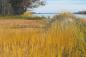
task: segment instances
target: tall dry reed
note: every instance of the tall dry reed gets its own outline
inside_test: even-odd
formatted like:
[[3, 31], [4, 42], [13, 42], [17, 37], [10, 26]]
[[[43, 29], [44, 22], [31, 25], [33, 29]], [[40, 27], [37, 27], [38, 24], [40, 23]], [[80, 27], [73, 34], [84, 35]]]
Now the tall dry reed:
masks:
[[64, 14], [57, 15], [53, 17], [53, 18], [48, 25], [44, 28], [32, 28], [20, 29], [22, 28], [18, 29], [19, 28], [12, 29], [6, 28], [8, 29], [0, 29], [0, 57], [86, 57], [85, 50], [85, 44], [84, 39], [85, 38], [81, 37], [80, 36], [82, 32], [81, 33], [79, 22], [76, 17], [75, 17], [70, 14], [62, 13]]
[[78, 18], [69, 13], [62, 13], [62, 14], [54, 16], [51, 22], [49, 23], [52, 24], [48, 27], [50, 27], [48, 30], [47, 36], [48, 35], [46, 39], [48, 40], [46, 41], [48, 45], [51, 45], [54, 49], [55, 50], [57, 51], [55, 53], [53, 52], [55, 56], [60, 57], [86, 57], [85, 52], [85, 43], [84, 36], [81, 37], [82, 32], [83, 33], [80, 28], [80, 23]]

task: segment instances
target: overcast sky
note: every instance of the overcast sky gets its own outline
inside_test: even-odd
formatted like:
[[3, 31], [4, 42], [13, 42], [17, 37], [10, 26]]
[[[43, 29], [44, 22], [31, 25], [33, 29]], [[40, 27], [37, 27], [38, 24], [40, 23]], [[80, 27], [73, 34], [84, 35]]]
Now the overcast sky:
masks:
[[86, 0], [44, 0], [46, 1], [46, 5], [44, 6], [40, 6], [40, 7], [33, 10], [35, 12], [48, 13], [54, 13], [66, 11], [70, 12], [68, 11], [73, 12], [79, 11], [86, 10]]

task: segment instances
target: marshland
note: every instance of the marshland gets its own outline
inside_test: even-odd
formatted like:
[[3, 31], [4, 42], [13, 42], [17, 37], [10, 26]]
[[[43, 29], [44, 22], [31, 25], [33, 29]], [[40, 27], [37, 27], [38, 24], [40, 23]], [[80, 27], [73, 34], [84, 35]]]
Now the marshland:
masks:
[[21, 19], [16, 19], [10, 20], [12, 19], [5, 20], [7, 19], [1, 19], [0, 22], [0, 53], [1, 51], [0, 56], [3, 57], [86, 57], [86, 48], [85, 50], [86, 44], [85, 34], [86, 28], [85, 23], [85, 19], [83, 19], [79, 18], [74, 15], [70, 13], [61, 13], [61, 14], [53, 16], [53, 18], [51, 18], [51, 21], [49, 21], [46, 19], [29, 20], [25, 19], [19, 20]]
[[0, 0], [0, 57], [86, 57], [86, 10], [85, 12], [86, 1], [84, 0], [80, 1], [82, 0]]

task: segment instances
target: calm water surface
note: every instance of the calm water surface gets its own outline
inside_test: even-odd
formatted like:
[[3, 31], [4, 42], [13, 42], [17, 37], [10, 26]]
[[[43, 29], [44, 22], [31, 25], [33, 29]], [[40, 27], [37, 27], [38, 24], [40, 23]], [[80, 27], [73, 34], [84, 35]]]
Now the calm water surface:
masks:
[[[36, 16], [44, 16], [44, 17], [47, 17], [47, 18], [50, 17], [50, 18], [53, 17], [54, 15], [56, 15], [56, 14], [35, 14]], [[83, 14], [74, 14], [76, 16], [81, 18], [86, 18], [86, 15], [83, 15]], [[58, 15], [58, 14], [57, 14]]]

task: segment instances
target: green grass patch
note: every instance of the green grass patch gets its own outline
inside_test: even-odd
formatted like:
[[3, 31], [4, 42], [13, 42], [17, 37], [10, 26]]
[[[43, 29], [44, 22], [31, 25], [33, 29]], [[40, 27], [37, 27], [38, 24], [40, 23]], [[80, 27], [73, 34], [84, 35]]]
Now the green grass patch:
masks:
[[21, 16], [15, 15], [17, 16], [0, 16], [0, 19], [24, 19], [33, 20], [37, 20], [46, 19], [46, 17], [34, 16]]

